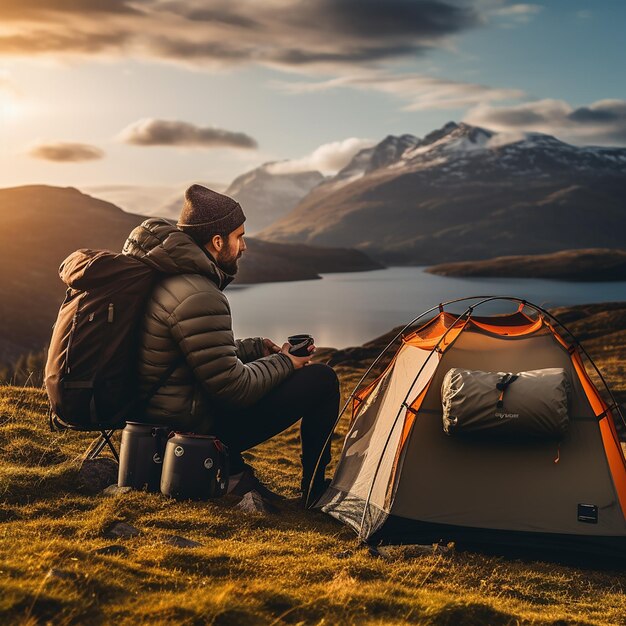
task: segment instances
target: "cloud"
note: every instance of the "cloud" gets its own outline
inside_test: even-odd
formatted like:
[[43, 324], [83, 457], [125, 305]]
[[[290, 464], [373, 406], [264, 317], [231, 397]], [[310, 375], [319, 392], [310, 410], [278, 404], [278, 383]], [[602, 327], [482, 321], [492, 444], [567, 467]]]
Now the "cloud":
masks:
[[122, 130], [118, 138], [125, 143], [141, 146], [173, 146], [193, 148], [212, 148], [227, 147], [245, 149], [254, 149], [258, 147], [256, 140], [243, 133], [230, 131], [212, 127], [199, 127], [187, 122], [179, 121], [172, 121], [146, 118], [137, 121]]
[[585, 106], [575, 108], [563, 100], [546, 99], [505, 107], [493, 107], [489, 105], [478, 106], [468, 112], [464, 121], [505, 132], [526, 131], [536, 131], [556, 135], [564, 140], [579, 144], [626, 145], [626, 100], [600, 100]]
[[69, 14], [79, 15], [90, 14], [137, 14], [141, 12], [133, 5], [140, 5], [139, 1], [117, 0], [3, 0], [0, 13], [3, 20], [23, 20], [28, 19], [46, 21], [59, 14], [65, 16]]
[[448, 37], [483, 24], [482, 16], [468, 1], [442, 0], [267, 0], [262, 3], [251, 0], [216, 0], [210, 3], [199, 0], [176, 1], [146, 0], [135, 2], [123, 0], [6, 0], [0, 9], [3, 28], [0, 38], [0, 54], [20, 54], [119, 55], [176, 61], [202, 66], [244, 64], [262, 64], [288, 69], [316, 68], [323, 69], [374, 63], [394, 58], [408, 58], [446, 44]]
[[519, 89], [497, 88], [484, 85], [443, 79], [417, 74], [392, 74], [382, 71], [370, 71], [351, 76], [316, 82], [296, 82], [274, 81], [277, 86], [287, 92], [295, 94], [317, 92], [340, 88], [348, 88], [379, 91], [401, 99], [407, 102], [403, 109], [409, 111], [450, 108], [460, 108], [495, 101], [521, 98], [525, 93]]
[[372, 140], [352, 137], [341, 141], [333, 142], [321, 145], [310, 154], [303, 158], [269, 164], [265, 167], [271, 174], [284, 174], [316, 170], [326, 174], [336, 173], [348, 164], [359, 151], [372, 146], [377, 142]]
[[519, 17], [533, 15], [537, 14], [543, 10], [542, 5], [518, 3], [502, 7], [499, 7], [492, 10], [492, 14], [502, 16], [512, 16]]
[[130, 36], [122, 31], [103, 33], [84, 32], [69, 29], [65, 32], [52, 32], [46, 29], [42, 29], [31, 32], [0, 36], [0, 55], [15, 55], [60, 54], [88, 55], [114, 52], [121, 49], [129, 42]]
[[92, 145], [77, 143], [55, 142], [57, 143], [41, 143], [32, 147], [28, 152], [29, 156], [40, 159], [56, 162], [82, 162], [102, 159], [106, 155], [103, 151], [97, 147]]

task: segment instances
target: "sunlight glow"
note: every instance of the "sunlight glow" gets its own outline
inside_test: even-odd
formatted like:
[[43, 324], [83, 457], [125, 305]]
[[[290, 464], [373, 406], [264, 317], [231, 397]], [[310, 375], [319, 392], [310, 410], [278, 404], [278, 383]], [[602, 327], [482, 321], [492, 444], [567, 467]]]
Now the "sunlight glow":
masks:
[[15, 100], [15, 98], [10, 95], [0, 93], [0, 118], [4, 121], [13, 121], [22, 117], [26, 110], [22, 103]]

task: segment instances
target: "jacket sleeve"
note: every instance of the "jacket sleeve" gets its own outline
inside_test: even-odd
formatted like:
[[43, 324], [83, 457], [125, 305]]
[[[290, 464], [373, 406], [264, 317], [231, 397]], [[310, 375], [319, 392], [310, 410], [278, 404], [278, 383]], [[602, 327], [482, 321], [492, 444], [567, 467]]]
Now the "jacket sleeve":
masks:
[[234, 408], [243, 408], [253, 404], [286, 379], [293, 372], [293, 364], [285, 354], [275, 354], [244, 364], [238, 356], [238, 348], [233, 335], [230, 309], [227, 298], [218, 290], [210, 292], [203, 291], [190, 294], [177, 305], [169, 317], [172, 335], [182, 351], [195, 376], [209, 395]]
[[239, 338], [235, 340], [237, 356], [243, 363], [248, 363], [263, 357], [263, 339], [259, 337], [240, 340]]

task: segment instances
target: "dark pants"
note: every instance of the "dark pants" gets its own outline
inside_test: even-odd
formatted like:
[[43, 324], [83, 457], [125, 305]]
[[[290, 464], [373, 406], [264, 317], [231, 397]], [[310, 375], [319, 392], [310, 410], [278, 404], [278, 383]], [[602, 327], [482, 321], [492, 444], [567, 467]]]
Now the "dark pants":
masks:
[[239, 473], [245, 468], [241, 452], [257, 445], [283, 431], [301, 419], [301, 433], [303, 482], [307, 487], [323, 447], [324, 451], [315, 480], [323, 480], [324, 470], [330, 459], [330, 442], [325, 446], [338, 414], [340, 396], [337, 376], [331, 367], [321, 364], [313, 364], [295, 371], [291, 377], [274, 389], [251, 407], [221, 413], [215, 428], [215, 435], [229, 447], [231, 474]]

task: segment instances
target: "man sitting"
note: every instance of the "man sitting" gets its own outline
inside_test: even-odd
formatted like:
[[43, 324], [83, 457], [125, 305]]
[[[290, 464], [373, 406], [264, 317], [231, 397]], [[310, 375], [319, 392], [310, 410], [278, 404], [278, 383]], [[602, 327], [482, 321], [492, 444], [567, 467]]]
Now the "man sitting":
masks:
[[[241, 453], [279, 433], [301, 419], [302, 471], [301, 489], [305, 497], [311, 483], [311, 503], [319, 497], [326, 487], [324, 471], [330, 460], [330, 444], [325, 445], [337, 416], [339, 401], [339, 382], [331, 367], [310, 363], [310, 356], [297, 357], [290, 354], [288, 342], [280, 347], [267, 338], [234, 340], [229, 303], [223, 291], [237, 273], [239, 259], [245, 251], [244, 230], [245, 217], [240, 205], [232, 199], [199, 185], [193, 185], [187, 189], [179, 221], [176, 226], [161, 218], [148, 219], [132, 231], [124, 247], [124, 252], [168, 273], [153, 290], [144, 315], [140, 342], [139, 363], [140, 389], [144, 396], [178, 357], [181, 363], [148, 402], [144, 418], [149, 423], [165, 424], [176, 430], [216, 435], [229, 449], [231, 472], [228, 491], [239, 496], [254, 489], [269, 498], [277, 497], [257, 480], [251, 467], [244, 462]], [[314, 466], [322, 455], [317, 472]]]

